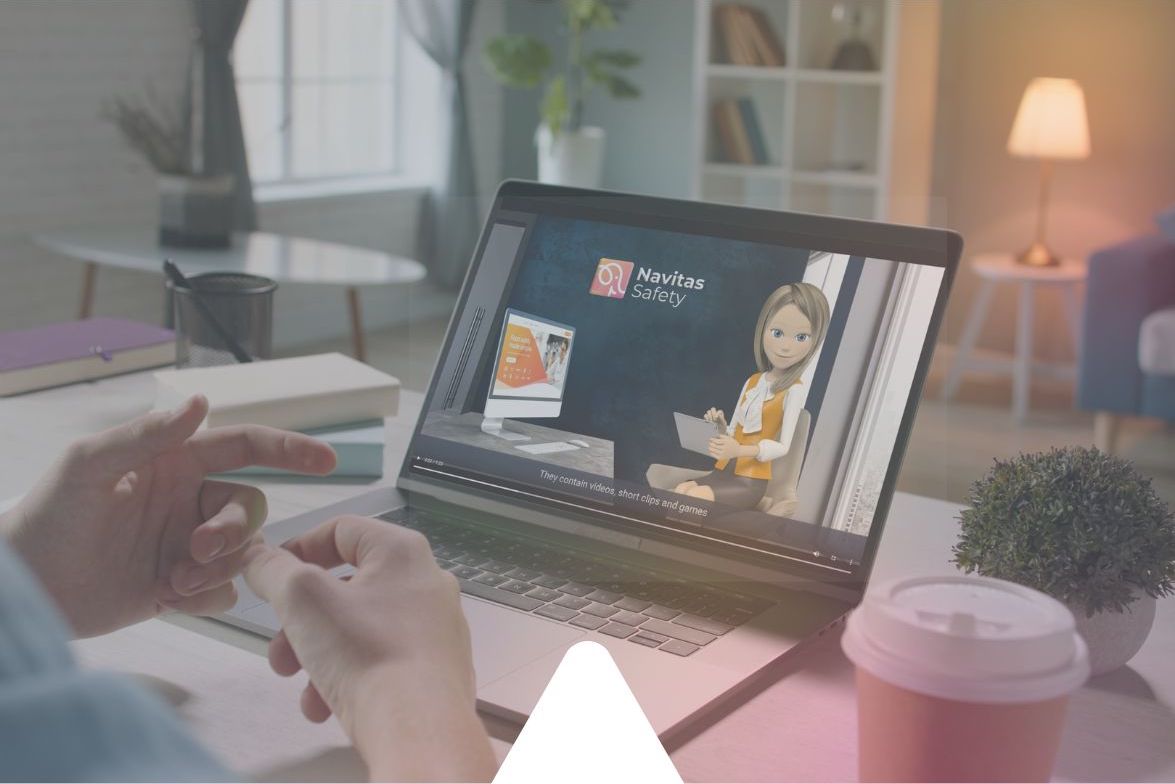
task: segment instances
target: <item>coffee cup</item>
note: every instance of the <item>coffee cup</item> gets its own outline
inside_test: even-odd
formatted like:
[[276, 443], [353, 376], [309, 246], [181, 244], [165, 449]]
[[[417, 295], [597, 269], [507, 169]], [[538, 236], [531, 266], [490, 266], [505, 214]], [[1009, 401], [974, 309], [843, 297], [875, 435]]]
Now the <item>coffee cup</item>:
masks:
[[1069, 695], [1083, 684], [1089, 675], [1089, 654], [1069, 610], [1058, 601], [1033, 589], [993, 578], [955, 575], [893, 579], [871, 588], [848, 622], [841, 642], [845, 652], [856, 668], [860, 781], [1048, 781], [1059, 744]]

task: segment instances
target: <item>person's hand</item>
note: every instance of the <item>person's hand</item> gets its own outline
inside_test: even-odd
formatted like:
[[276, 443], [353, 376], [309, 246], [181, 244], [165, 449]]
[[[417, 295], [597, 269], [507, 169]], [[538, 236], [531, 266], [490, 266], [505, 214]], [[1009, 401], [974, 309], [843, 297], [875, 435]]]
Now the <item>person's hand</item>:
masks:
[[79, 637], [105, 633], [171, 609], [207, 615], [229, 609], [237, 599], [231, 580], [241, 569], [245, 547], [263, 521], [267, 510], [263, 493], [252, 487], [205, 479], [205, 475], [255, 464], [314, 474], [328, 474], [337, 462], [330, 446], [304, 435], [258, 426], [237, 426], [196, 431], [209, 409], [204, 397], [194, 397], [173, 411], [148, 413], [123, 425], [76, 441], [19, 504], [0, 520], [0, 531], [41, 580]]
[[[304, 669], [310, 679], [302, 694], [301, 709], [308, 719], [320, 723], [334, 713], [368, 765], [373, 780], [490, 780], [497, 766], [475, 709], [476, 692], [468, 627], [461, 611], [457, 579], [438, 567], [426, 539], [417, 532], [377, 520], [348, 516], [335, 519], [276, 549], [261, 542], [252, 545], [246, 557], [245, 577], [252, 591], [272, 604], [283, 627], [269, 646], [269, 662], [278, 675], [291, 676]], [[325, 570], [347, 563], [355, 567], [354, 573], [341, 581]]]
[[710, 439], [708, 443], [708, 450], [710, 455], [719, 460], [723, 460], [741, 457], [742, 447], [738, 441], [729, 435], [725, 434], [721, 434]]
[[712, 407], [706, 413], [703, 417], [705, 421], [713, 423], [719, 426], [724, 432], [727, 428], [728, 424], [723, 411]]

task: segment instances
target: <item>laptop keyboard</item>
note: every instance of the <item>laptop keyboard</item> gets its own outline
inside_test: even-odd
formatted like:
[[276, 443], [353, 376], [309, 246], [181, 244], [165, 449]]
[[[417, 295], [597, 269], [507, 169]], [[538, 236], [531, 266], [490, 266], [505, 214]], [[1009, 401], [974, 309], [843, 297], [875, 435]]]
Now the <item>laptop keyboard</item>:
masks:
[[400, 508], [379, 518], [420, 531], [427, 537], [440, 567], [456, 575], [463, 593], [555, 621], [590, 630], [679, 656], [688, 656], [773, 605], [769, 600], [638, 568], [625, 563], [550, 546], [533, 540], [451, 522]]

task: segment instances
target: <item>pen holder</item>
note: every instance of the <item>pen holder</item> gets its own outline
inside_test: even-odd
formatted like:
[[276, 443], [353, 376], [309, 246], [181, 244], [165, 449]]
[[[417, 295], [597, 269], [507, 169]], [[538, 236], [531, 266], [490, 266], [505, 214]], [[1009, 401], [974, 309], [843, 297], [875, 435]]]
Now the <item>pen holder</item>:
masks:
[[187, 277], [190, 288], [175, 285], [169, 280], [166, 284], [173, 309], [176, 340], [176, 367], [205, 367], [236, 363], [232, 352], [200, 312], [193, 300], [192, 289], [196, 291], [217, 320], [236, 340], [247, 353], [256, 359], [267, 359], [272, 356], [273, 300], [277, 282], [264, 277], [242, 273], [212, 272]]

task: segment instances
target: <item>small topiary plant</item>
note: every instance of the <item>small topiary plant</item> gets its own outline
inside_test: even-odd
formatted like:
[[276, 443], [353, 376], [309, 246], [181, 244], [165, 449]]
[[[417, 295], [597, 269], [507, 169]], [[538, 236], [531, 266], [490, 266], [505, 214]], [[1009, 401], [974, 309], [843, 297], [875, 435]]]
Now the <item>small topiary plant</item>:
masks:
[[969, 508], [961, 512], [961, 535], [953, 550], [955, 563], [964, 571], [1004, 579], [1040, 590], [1091, 616], [1101, 611], [1122, 611], [1142, 592], [1158, 599], [1175, 591], [1175, 518], [1144, 477], [1128, 462], [1091, 448], [1066, 448], [1022, 456], [1008, 461], [996, 460], [991, 472], [972, 486]]

